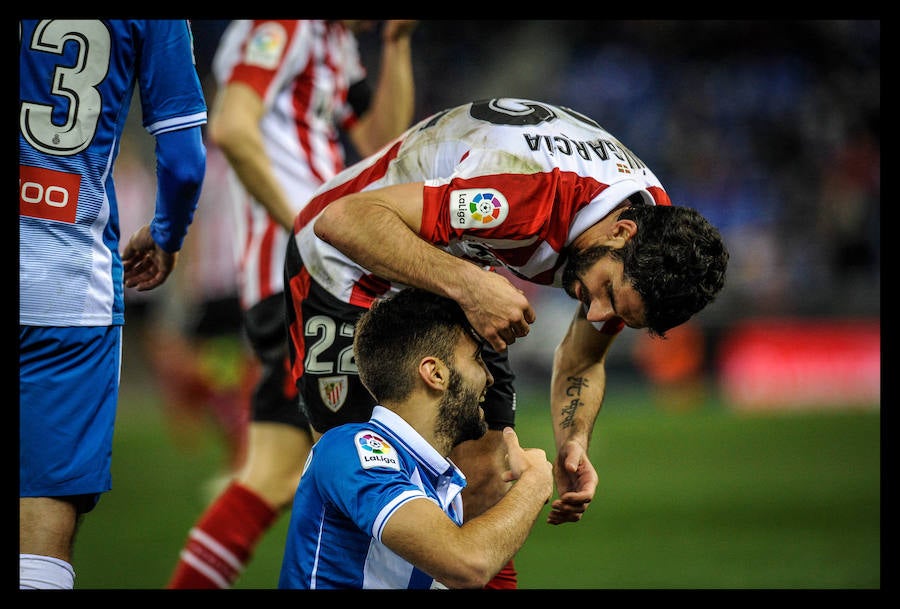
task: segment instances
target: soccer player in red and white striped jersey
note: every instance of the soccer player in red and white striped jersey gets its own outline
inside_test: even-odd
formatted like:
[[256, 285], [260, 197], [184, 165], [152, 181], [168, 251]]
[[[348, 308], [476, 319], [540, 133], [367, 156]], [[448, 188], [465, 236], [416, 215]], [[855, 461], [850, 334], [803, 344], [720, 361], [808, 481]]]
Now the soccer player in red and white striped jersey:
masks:
[[467, 476], [464, 517], [469, 520], [493, 505], [506, 490], [502, 428], [514, 425], [515, 393], [506, 349], [540, 320], [525, 294], [495, 269], [500, 266], [526, 282], [562, 288], [578, 302], [570, 327], [555, 351], [550, 404], [557, 453], [555, 469], [558, 496], [547, 518], [550, 525], [579, 521], [594, 495], [599, 478], [588, 457], [588, 445], [606, 387], [605, 356], [617, 333], [627, 326], [662, 336], [710, 304], [723, 286], [729, 254], [717, 229], [691, 207], [674, 206], [659, 180], [638, 156], [595, 121], [571, 109], [533, 100], [502, 98], [466, 103], [422, 120], [376, 154], [352, 166], [324, 184], [297, 217], [286, 256], [287, 308], [292, 357], [292, 374], [315, 436], [342, 422], [368, 420], [373, 403], [357, 376], [351, 348], [354, 321], [376, 300], [412, 285], [458, 301], [475, 330], [491, 345], [482, 354], [495, 380], [483, 405], [490, 431], [482, 439], [459, 444], [449, 456]]

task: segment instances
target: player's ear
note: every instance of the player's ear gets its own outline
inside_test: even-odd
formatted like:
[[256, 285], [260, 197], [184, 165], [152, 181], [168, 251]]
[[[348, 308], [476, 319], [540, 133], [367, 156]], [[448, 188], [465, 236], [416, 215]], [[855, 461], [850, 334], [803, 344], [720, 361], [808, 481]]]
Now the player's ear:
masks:
[[612, 225], [609, 236], [612, 240], [618, 242], [618, 247], [620, 247], [637, 233], [638, 227], [636, 223], [630, 219], [619, 219]]
[[449, 378], [447, 366], [438, 358], [433, 356], [425, 356], [419, 363], [418, 372], [424, 383], [430, 388], [442, 392], [445, 388], [447, 379]]

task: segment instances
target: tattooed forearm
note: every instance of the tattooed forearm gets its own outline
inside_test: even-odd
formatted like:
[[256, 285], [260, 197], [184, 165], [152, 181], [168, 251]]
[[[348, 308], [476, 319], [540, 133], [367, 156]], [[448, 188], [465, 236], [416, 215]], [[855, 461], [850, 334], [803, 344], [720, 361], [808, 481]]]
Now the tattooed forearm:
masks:
[[567, 380], [569, 385], [566, 389], [566, 395], [569, 396], [580, 395], [582, 388], [588, 387], [588, 380], [583, 377], [568, 377]]
[[560, 421], [560, 427], [564, 429], [574, 426], [574, 419], [577, 411], [584, 403], [580, 400], [576, 399], [569, 402], [570, 403], [561, 410], [562, 417]]
[[574, 397], [567, 406], [564, 406], [561, 411], [560, 427], [565, 429], [571, 427], [575, 424], [575, 416], [577, 412], [584, 404], [579, 397], [582, 389], [588, 386], [588, 380], [582, 377], [568, 377], [567, 380], [569, 384], [566, 390], [566, 395], [570, 397]]

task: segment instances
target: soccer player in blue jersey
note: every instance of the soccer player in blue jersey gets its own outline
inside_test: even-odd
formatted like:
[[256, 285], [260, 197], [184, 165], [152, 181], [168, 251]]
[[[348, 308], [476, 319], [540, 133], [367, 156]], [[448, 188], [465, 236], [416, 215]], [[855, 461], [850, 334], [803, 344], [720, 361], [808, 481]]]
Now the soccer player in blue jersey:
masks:
[[522, 449], [511, 426], [502, 431], [509, 462], [503, 480], [514, 483], [501, 500], [480, 515], [464, 521], [461, 491], [467, 483], [464, 475], [448, 457], [453, 446], [483, 437], [488, 428], [481, 404], [493, 379], [482, 357], [483, 340], [473, 331], [462, 309], [455, 301], [418, 288], [406, 288], [390, 298], [376, 301], [356, 323], [354, 351], [360, 379], [378, 402], [368, 422], [342, 424], [325, 432], [313, 447], [295, 495], [279, 583], [280, 588], [320, 589], [371, 588], [389, 589], [484, 588], [521, 547], [553, 490], [552, 466], [542, 449]]
[[[146, 291], [161, 285], [172, 272], [196, 208], [205, 172], [205, 150], [200, 127], [207, 121], [207, 108], [194, 63], [191, 32], [186, 20], [82, 20], [50, 19], [19, 21], [20, 130], [19, 135], [19, 291], [20, 492], [19, 507], [20, 589], [74, 589], [73, 549], [75, 533], [83, 515], [94, 508], [103, 492], [111, 490], [111, 453], [119, 386], [124, 316], [123, 285]], [[143, 126], [156, 140], [157, 197], [154, 218], [134, 233], [119, 255], [119, 217], [112, 172], [135, 86], [139, 92]]]

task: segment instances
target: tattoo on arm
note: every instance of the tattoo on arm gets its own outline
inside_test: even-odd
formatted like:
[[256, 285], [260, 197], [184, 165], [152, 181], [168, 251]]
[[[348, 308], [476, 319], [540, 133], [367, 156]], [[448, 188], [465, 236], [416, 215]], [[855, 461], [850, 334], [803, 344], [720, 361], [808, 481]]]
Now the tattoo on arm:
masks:
[[562, 418], [560, 422], [561, 428], [568, 428], [573, 426], [576, 413], [578, 409], [585, 404], [580, 398], [582, 388], [587, 387], [588, 383], [587, 379], [580, 377], [568, 377], [569, 386], [566, 389], [566, 395], [573, 398], [568, 405], [562, 408]]

